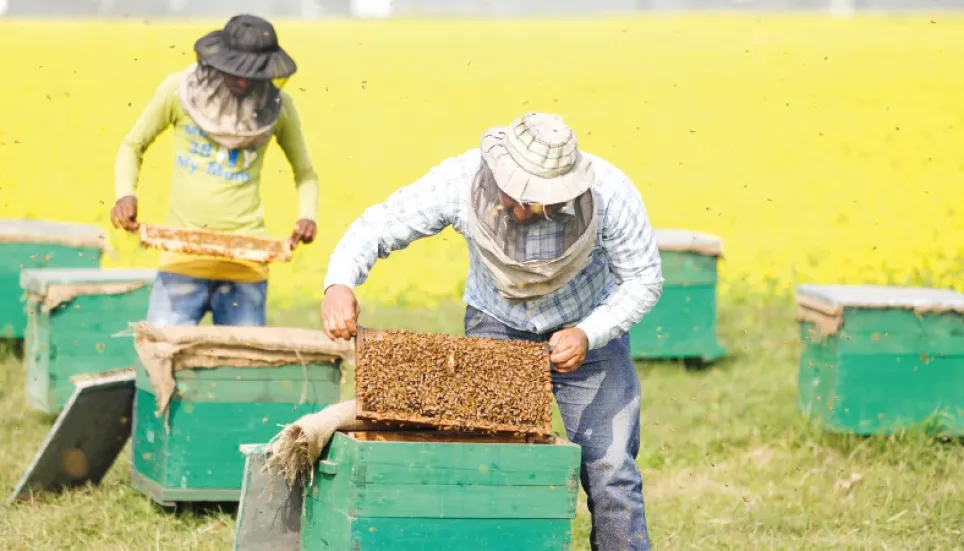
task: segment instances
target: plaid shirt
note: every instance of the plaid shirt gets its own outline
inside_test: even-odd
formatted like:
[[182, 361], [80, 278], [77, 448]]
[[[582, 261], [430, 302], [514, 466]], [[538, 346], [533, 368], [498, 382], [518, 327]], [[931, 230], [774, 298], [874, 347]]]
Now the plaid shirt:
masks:
[[[369, 208], [349, 228], [332, 253], [324, 285], [342, 284], [352, 288], [363, 283], [378, 258], [387, 258], [392, 251], [404, 248], [417, 239], [437, 234], [450, 225], [467, 240], [470, 260], [464, 298], [465, 302], [515, 329], [543, 334], [565, 327], [577, 326], [587, 333], [591, 349], [597, 349], [625, 333], [655, 305], [661, 294], [663, 278], [655, 237], [640, 195], [627, 176], [608, 162], [592, 155], [597, 180], [593, 188], [598, 210], [598, 233], [588, 264], [572, 280], [556, 291], [539, 299], [522, 303], [511, 303], [503, 299], [480, 259], [468, 231], [467, 216], [470, 189], [481, 162], [480, 150], [473, 149], [461, 155], [445, 160], [416, 182], [398, 190], [385, 201]], [[519, 261], [557, 256], [562, 242], [561, 224], [544, 220], [520, 229]]]

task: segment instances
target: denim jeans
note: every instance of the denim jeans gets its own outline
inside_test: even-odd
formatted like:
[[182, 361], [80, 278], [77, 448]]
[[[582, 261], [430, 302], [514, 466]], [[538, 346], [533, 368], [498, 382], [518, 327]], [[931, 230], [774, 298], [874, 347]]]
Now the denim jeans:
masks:
[[[649, 551], [650, 543], [645, 518], [641, 475], [635, 462], [639, 449], [640, 415], [640, 383], [629, 354], [629, 337], [625, 335], [599, 349], [589, 351], [582, 366], [572, 373], [552, 373], [553, 391], [570, 441], [580, 446], [582, 451], [581, 482], [587, 494], [592, 523], [590, 546], [593, 551]], [[464, 319], [466, 336], [545, 342], [552, 334], [539, 335], [514, 329], [469, 305]]]
[[207, 312], [211, 312], [214, 325], [239, 326], [266, 326], [266, 306], [267, 282], [247, 283], [201, 279], [162, 271], [158, 272], [149, 302], [147, 322], [158, 327], [177, 325], [197, 325]]

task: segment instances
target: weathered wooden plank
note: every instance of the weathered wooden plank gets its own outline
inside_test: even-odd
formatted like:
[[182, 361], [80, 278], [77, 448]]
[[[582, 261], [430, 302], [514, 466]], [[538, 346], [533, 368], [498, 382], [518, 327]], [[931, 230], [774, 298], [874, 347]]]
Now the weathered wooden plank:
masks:
[[571, 521], [567, 519], [503, 519], [359, 518], [314, 504], [310, 512], [306, 509], [301, 538], [301, 551], [335, 551], [350, 550], [379, 551], [422, 551], [426, 549], [488, 551], [568, 551], [571, 547]]
[[489, 445], [465, 443], [459, 445], [441, 444], [387, 443], [362, 443], [358, 446], [357, 467], [354, 471], [356, 484], [435, 485], [560, 486], [578, 483], [579, 449], [573, 445], [541, 446], [537, 445], [499, 444]]
[[314, 483], [306, 497], [353, 516], [376, 517], [409, 516], [431, 518], [571, 518], [575, 515], [580, 448], [571, 444], [502, 444], [363, 442], [341, 433], [336, 433], [316, 469]]
[[303, 507], [303, 488], [300, 483], [290, 489], [281, 475], [263, 471], [267, 457], [264, 444], [240, 446], [241, 452], [245, 457], [245, 468], [237, 519], [234, 546], [234, 551], [264, 551], [275, 550], [298, 551], [300, 547], [301, 533], [301, 519]]
[[22, 498], [32, 491], [51, 491], [88, 483], [99, 483], [123, 448], [131, 433], [131, 417], [134, 394], [134, 371], [127, 373], [110, 375], [79, 382], [74, 393], [57, 419], [40, 449], [10, 498], [10, 503]]
[[842, 330], [839, 335], [833, 337], [837, 342], [837, 355], [899, 354], [922, 354], [927, 355], [964, 356], [964, 336], [946, 336], [934, 337], [927, 335], [908, 335], [880, 333], [853, 335]]
[[374, 484], [356, 488], [354, 493], [331, 496], [319, 495], [319, 500], [335, 509], [353, 516], [378, 517], [469, 518], [570, 518], [575, 515], [577, 488], [564, 486], [541, 486], [429, 485]]

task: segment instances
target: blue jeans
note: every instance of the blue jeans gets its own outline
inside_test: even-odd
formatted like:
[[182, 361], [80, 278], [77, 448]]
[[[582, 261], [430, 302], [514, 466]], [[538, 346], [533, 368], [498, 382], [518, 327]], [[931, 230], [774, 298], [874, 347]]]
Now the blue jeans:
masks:
[[197, 325], [207, 312], [211, 312], [214, 325], [239, 326], [266, 326], [266, 306], [267, 282], [244, 283], [203, 279], [165, 272], [158, 272], [149, 302], [147, 323], [159, 327], [177, 325]]
[[[592, 524], [590, 546], [593, 551], [650, 551], [650, 542], [645, 518], [641, 475], [635, 462], [639, 449], [640, 417], [640, 383], [629, 354], [629, 337], [625, 335], [599, 349], [588, 352], [584, 364], [574, 372], [564, 374], [553, 371], [552, 378], [554, 392], [569, 440], [580, 446], [582, 451], [581, 482], [587, 495]], [[546, 342], [552, 334], [539, 335], [514, 329], [469, 305], [464, 319], [466, 336]]]

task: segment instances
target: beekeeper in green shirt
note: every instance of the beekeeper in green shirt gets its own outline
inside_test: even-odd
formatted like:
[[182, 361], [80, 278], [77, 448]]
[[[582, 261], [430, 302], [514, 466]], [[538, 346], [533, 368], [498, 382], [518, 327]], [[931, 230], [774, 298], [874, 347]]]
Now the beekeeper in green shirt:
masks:
[[[166, 77], [120, 147], [115, 166], [116, 203], [111, 211], [112, 225], [132, 232], [138, 230], [136, 184], [144, 152], [159, 134], [171, 126], [174, 134], [173, 171], [167, 225], [182, 228], [211, 230], [234, 234], [260, 236], [267, 234], [260, 197], [260, 182], [265, 152], [273, 135], [293, 168], [298, 195], [298, 220], [291, 235], [292, 246], [315, 240], [318, 184], [291, 96], [280, 89], [297, 68], [295, 62], [279, 45], [275, 29], [268, 21], [248, 14], [232, 17], [223, 29], [211, 32], [196, 42], [197, 64]], [[268, 269], [263, 263], [164, 252], [150, 300], [147, 321], [156, 326], [196, 324], [210, 311], [216, 325], [265, 326]]]

